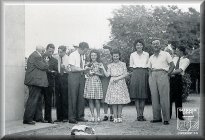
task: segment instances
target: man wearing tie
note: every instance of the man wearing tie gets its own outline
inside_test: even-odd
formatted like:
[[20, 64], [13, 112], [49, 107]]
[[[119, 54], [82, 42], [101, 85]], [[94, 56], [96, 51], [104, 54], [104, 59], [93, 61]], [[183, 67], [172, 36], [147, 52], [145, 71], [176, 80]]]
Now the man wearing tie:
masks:
[[186, 74], [185, 73], [186, 68], [189, 66], [190, 62], [190, 60], [189, 59], [185, 57], [186, 53], [186, 50], [184, 46], [178, 46], [175, 51], [176, 56], [173, 59], [174, 65], [175, 63], [175, 68], [173, 72], [171, 73], [170, 82], [170, 119], [172, 115], [172, 103], [175, 102], [176, 118], [181, 119], [179, 120], [184, 120], [183, 116], [183, 112], [178, 109], [181, 108], [182, 108], [182, 96], [183, 88], [182, 75]]
[[48, 59], [49, 68], [47, 72], [48, 83], [49, 83], [48, 87], [43, 89], [43, 92], [45, 107], [44, 120], [49, 123], [53, 123], [52, 118], [52, 97], [54, 93], [54, 87], [55, 75], [57, 74], [58, 70], [58, 63], [57, 59], [56, 59], [52, 56], [54, 52], [55, 48], [56, 47], [52, 44], [48, 44], [46, 50], [45, 54], [43, 56], [44, 59]]
[[78, 121], [86, 122], [87, 121], [84, 117], [84, 114], [85, 100], [83, 96], [84, 92], [85, 81], [85, 77], [84, 72], [90, 68], [84, 69], [85, 61], [85, 54], [87, 51], [89, 47], [88, 43], [84, 42], [81, 42], [79, 45], [78, 49], [70, 54], [69, 57], [69, 62], [71, 70], [68, 77], [68, 86], [72, 88], [69, 88], [68, 97], [69, 95], [69, 115], [68, 113], [69, 119], [69, 123], [74, 123], [74, 124], [78, 123]]
[[69, 62], [69, 58], [66, 53], [66, 46], [59, 46], [58, 51], [58, 57], [57, 55], [58, 63], [58, 73], [56, 77], [55, 93], [56, 95], [56, 108], [57, 120], [53, 121], [56, 122], [67, 122], [68, 120], [68, 76], [69, 66], [68, 68]]

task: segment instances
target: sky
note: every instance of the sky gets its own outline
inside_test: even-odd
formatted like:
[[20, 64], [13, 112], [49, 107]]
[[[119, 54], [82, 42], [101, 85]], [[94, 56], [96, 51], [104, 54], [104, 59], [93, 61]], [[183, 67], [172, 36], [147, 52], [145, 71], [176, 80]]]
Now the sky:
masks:
[[[45, 46], [50, 43], [53, 43], [58, 49], [58, 46], [63, 45], [71, 47], [78, 44], [83, 41], [87, 42], [91, 48], [102, 48], [105, 43], [109, 41], [109, 39], [111, 28], [107, 19], [112, 17], [112, 11], [115, 9], [120, 8], [121, 4], [117, 3], [113, 4], [100, 4], [96, 3], [92, 4], [80, 3], [72, 3], [70, 4], [26, 4], [25, 9], [25, 45], [26, 47], [25, 52], [25, 56], [28, 57], [35, 49], [36, 45], [41, 45]], [[194, 8], [198, 11], [200, 11], [200, 3], [181, 3], [176, 5], [184, 11], [185, 11], [190, 7]], [[145, 3], [142, 5], [150, 6], [150, 3]], [[154, 2], [153, 6], [160, 5]], [[124, 4], [130, 4], [129, 2]]]

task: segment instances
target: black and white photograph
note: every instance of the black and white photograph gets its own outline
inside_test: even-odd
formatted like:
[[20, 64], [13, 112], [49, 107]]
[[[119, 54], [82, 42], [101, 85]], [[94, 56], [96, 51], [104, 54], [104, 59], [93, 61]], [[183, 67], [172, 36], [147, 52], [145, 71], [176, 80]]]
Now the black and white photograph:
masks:
[[41, 1], [27, 0], [17, 1], [1, 0], [1, 52], [0, 57], [1, 73], [0, 77], [1, 83], [1, 121], [1, 138], [7, 139], [48, 137], [53, 138], [59, 137], [76, 138], [72, 135], [79, 135], [83, 138], [88, 138], [88, 135], [96, 138], [112, 136], [123, 139], [130, 136], [134, 138], [159, 137], [202, 138], [204, 130], [203, 115], [203, 109], [202, 72], [201, 68], [203, 43], [202, 27], [204, 14], [204, 5], [203, 0], [189, 1], [106, 1]]

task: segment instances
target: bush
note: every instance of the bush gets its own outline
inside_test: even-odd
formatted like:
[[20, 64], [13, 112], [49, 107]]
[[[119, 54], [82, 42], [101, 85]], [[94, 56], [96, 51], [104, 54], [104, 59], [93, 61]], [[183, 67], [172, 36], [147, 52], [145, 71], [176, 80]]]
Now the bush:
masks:
[[183, 102], [186, 101], [186, 100], [189, 95], [191, 91], [190, 86], [191, 88], [191, 83], [192, 85], [190, 74], [186, 73], [182, 76], [183, 88], [182, 98]]

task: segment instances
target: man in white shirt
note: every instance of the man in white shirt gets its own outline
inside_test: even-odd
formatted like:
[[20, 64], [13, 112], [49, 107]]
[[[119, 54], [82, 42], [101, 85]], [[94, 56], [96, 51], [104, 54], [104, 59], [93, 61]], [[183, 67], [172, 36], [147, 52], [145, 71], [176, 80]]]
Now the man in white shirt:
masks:
[[172, 115], [172, 103], [175, 102], [176, 118], [181, 119], [179, 120], [184, 120], [183, 116], [183, 112], [179, 109], [182, 108], [182, 94], [183, 88], [182, 77], [185, 73], [186, 68], [189, 66], [190, 62], [190, 60], [189, 59], [185, 57], [186, 51], [185, 47], [181, 46], [180, 46], [178, 47], [177, 47], [175, 52], [176, 56], [173, 59], [173, 61], [175, 65], [175, 70], [171, 73], [170, 84], [170, 119]]
[[67, 50], [66, 46], [59, 46], [58, 50], [58, 54], [57, 58], [58, 62], [58, 73], [56, 77], [55, 87], [56, 103], [56, 108], [57, 120], [53, 121], [56, 122], [67, 122], [68, 120], [68, 80], [69, 62], [69, 58], [67, 54], [66, 55], [66, 50]]
[[152, 100], [153, 116], [153, 120], [151, 120], [151, 123], [162, 122], [161, 111], [162, 110], [164, 125], [168, 125], [169, 124], [170, 116], [170, 101], [169, 96], [170, 98], [169, 91], [170, 93], [169, 76], [174, 68], [174, 63], [173, 63], [171, 55], [167, 52], [161, 50], [160, 41], [158, 40], [154, 40], [152, 43], [154, 54], [150, 57], [149, 62], [149, 66], [150, 70], [149, 75], [149, 83], [151, 92]]
[[87, 51], [89, 47], [88, 43], [84, 42], [81, 42], [79, 45], [78, 49], [70, 54], [69, 57], [69, 63], [71, 71], [69, 74], [68, 79], [69, 93], [68, 91], [69, 103], [69, 111], [68, 115], [69, 119], [69, 123], [74, 123], [74, 124], [78, 123], [78, 121], [86, 122], [87, 121], [84, 117], [84, 114], [85, 100], [83, 96], [84, 92], [85, 80], [84, 70], [85, 71], [88, 69], [84, 69], [85, 63], [85, 54]]

